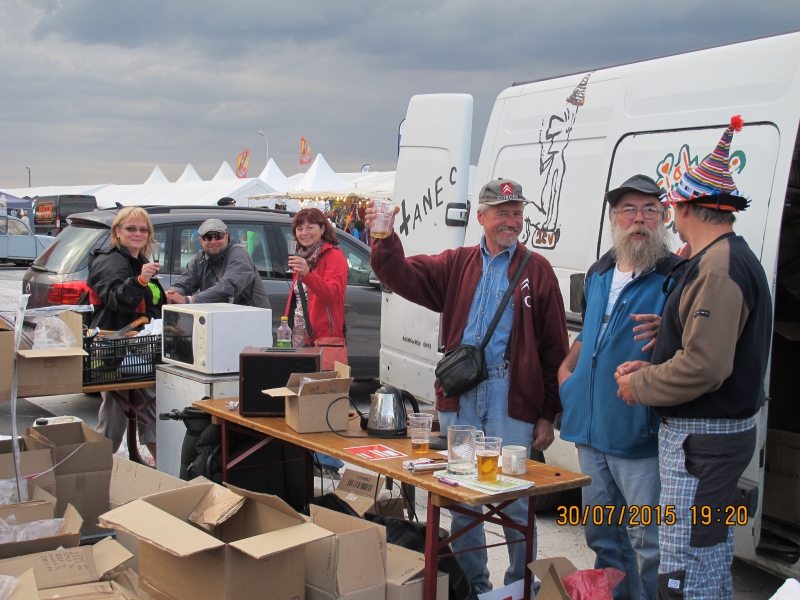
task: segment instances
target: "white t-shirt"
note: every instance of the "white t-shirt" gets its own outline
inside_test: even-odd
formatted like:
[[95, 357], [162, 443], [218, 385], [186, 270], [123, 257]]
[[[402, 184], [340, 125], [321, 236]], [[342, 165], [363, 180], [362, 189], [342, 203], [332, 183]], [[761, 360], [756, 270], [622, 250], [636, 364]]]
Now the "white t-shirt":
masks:
[[605, 331], [610, 320], [613, 309], [618, 297], [622, 290], [635, 276], [635, 271], [626, 272], [622, 272], [617, 264], [615, 268], [606, 308], [601, 329], [601, 333]]

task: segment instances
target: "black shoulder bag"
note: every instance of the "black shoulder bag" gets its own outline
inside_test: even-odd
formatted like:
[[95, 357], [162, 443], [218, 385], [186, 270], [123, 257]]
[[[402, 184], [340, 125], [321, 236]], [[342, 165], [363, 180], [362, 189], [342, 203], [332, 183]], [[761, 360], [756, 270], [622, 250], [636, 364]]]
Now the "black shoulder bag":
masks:
[[[514, 277], [507, 289], [487, 330], [483, 341], [480, 346], [468, 344], [463, 344], [447, 352], [437, 365], [435, 372], [436, 377], [445, 397], [453, 397], [458, 396], [472, 389], [489, 377], [485, 362], [484, 350], [492, 336], [506, 306], [524, 270], [532, 252], [527, 250]], [[510, 347], [510, 334], [509, 343], [506, 351], [507, 355]]]

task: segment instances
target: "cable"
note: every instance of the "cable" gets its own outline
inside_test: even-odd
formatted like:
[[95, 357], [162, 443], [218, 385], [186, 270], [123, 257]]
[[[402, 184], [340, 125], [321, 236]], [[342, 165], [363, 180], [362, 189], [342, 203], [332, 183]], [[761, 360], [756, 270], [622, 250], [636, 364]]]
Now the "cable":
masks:
[[[387, 437], [377, 436], [349, 435], [343, 434], [333, 428], [329, 420], [329, 415], [331, 407], [340, 400], [347, 399], [353, 407], [361, 419], [365, 416], [359, 410], [350, 396], [344, 395], [333, 400], [329, 405], [326, 412], [326, 422], [331, 432], [341, 437], [357, 439], [409, 439], [409, 435], [403, 436], [385, 436]], [[351, 419], [347, 418], [349, 422]]]

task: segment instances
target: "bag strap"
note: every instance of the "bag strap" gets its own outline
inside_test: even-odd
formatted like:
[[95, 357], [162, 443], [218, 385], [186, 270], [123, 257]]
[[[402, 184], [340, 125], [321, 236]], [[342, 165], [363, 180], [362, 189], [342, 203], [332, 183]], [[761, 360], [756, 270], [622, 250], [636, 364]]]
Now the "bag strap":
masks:
[[313, 330], [311, 325], [309, 316], [307, 300], [302, 281], [303, 280], [298, 276], [297, 283], [297, 289], [299, 294], [305, 322], [306, 329], [306, 333], [309, 340], [313, 339]]
[[493, 333], [512, 294], [514, 289], [519, 281], [532, 252], [526, 248], [525, 253], [522, 259], [519, 267], [513, 279], [510, 283], [487, 330], [480, 348], [483, 351], [487, 345]]

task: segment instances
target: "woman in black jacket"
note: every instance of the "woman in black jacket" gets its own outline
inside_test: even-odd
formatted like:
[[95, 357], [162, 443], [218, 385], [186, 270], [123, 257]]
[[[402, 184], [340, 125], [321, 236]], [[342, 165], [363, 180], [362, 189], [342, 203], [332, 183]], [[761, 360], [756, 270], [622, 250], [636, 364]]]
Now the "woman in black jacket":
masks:
[[[161, 319], [161, 306], [166, 303], [165, 292], [156, 279], [152, 279], [159, 269], [158, 264], [150, 262], [148, 258], [154, 242], [154, 230], [146, 211], [137, 207], [126, 207], [120, 210], [112, 225], [109, 246], [97, 251], [90, 257], [88, 283], [92, 303], [96, 306], [97, 312], [90, 327], [116, 331], [145, 315], [150, 319]], [[114, 452], [119, 448], [128, 425], [128, 418], [110, 394], [103, 391], [97, 431], [112, 440]], [[136, 390], [136, 405], [148, 403], [145, 410], [155, 421], [155, 393], [152, 387]], [[139, 441], [146, 444], [154, 459], [156, 455], [155, 430], [139, 422]]]

